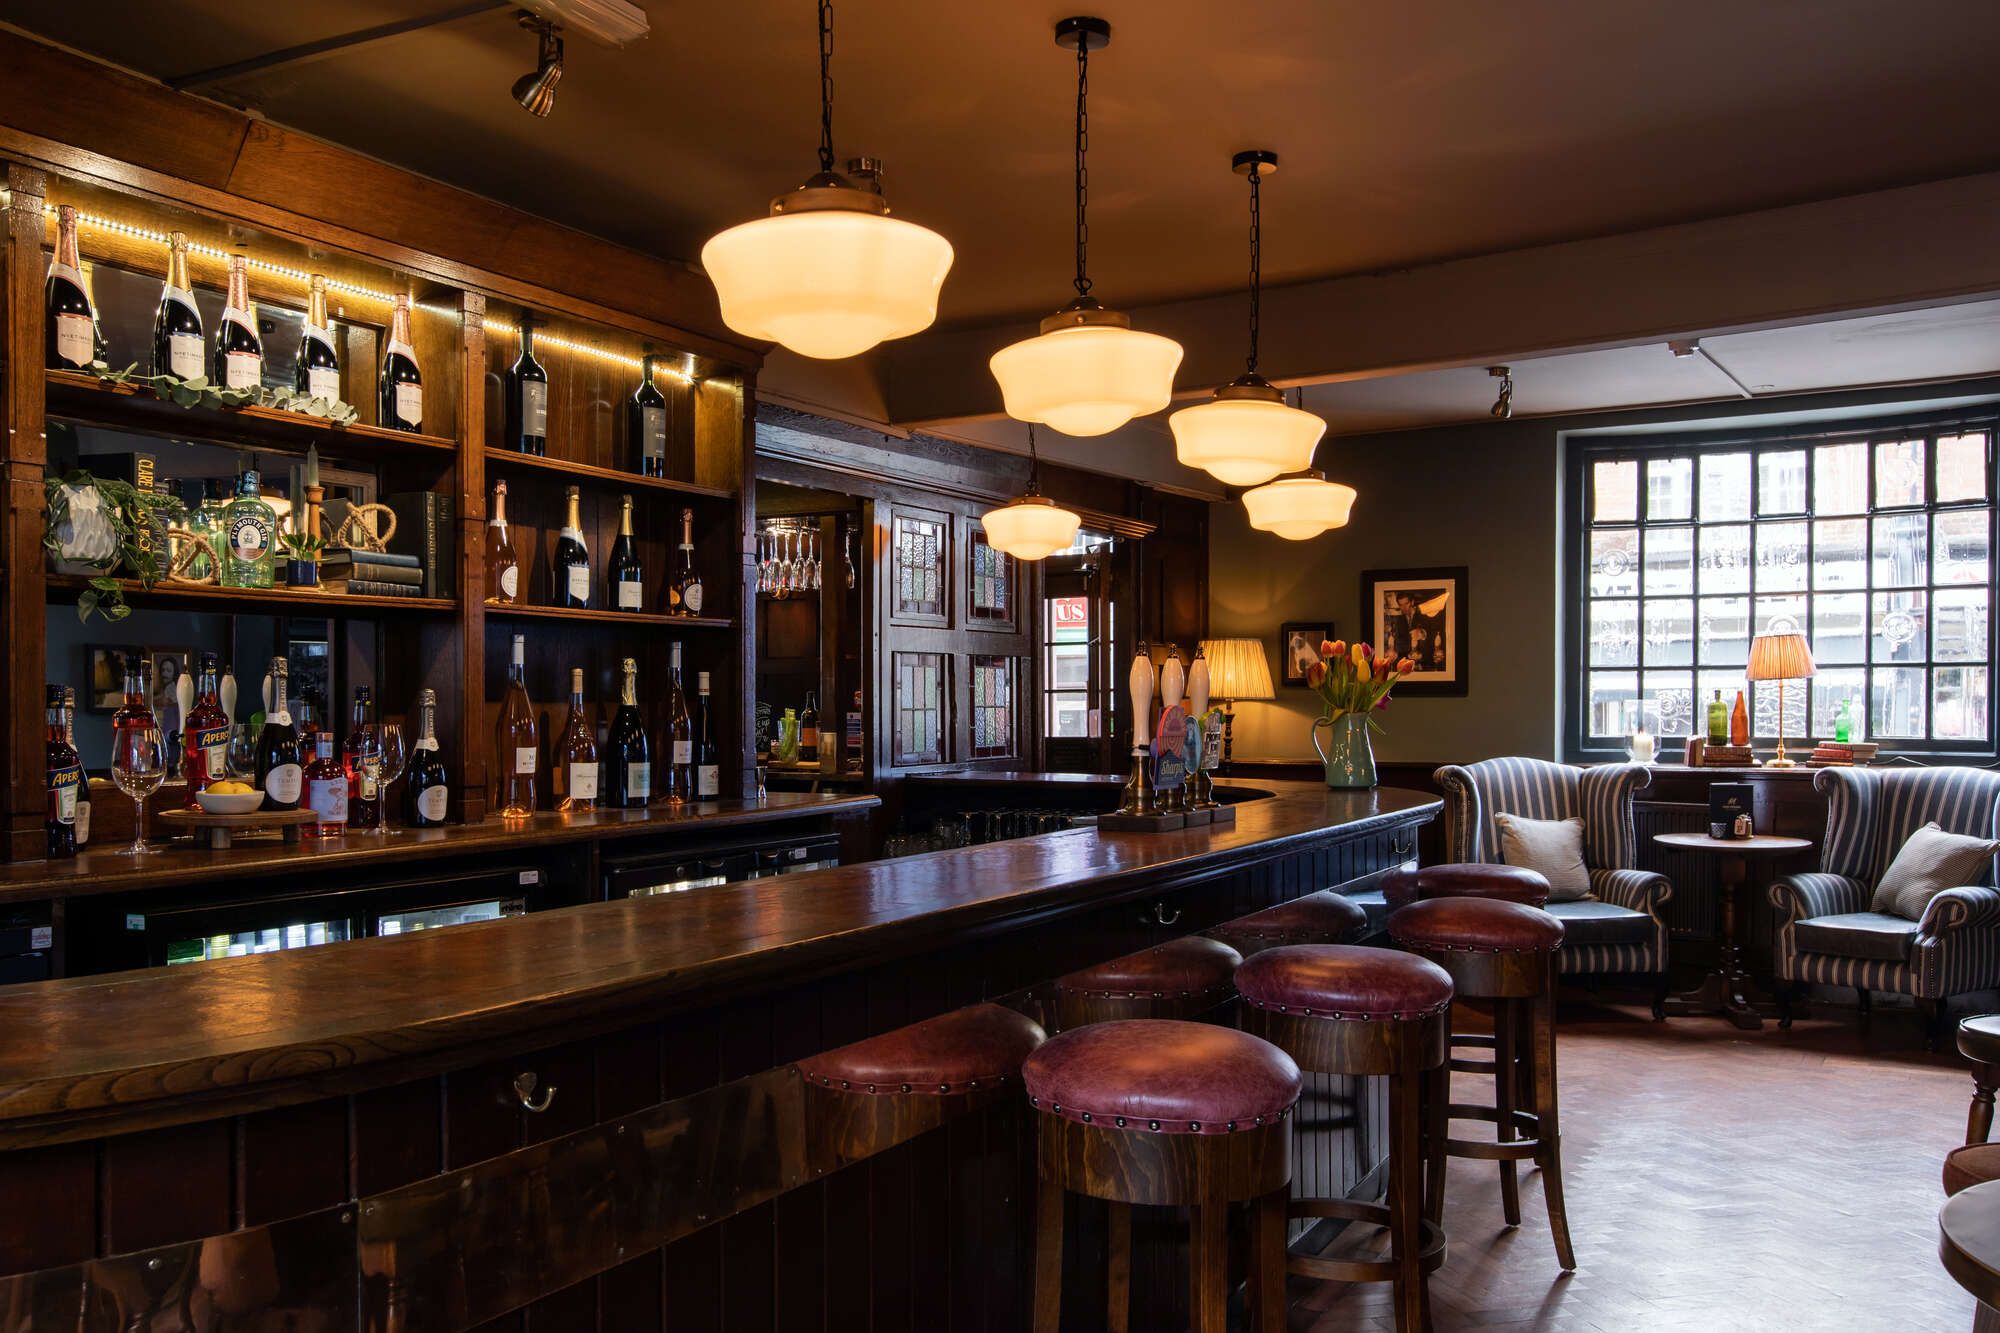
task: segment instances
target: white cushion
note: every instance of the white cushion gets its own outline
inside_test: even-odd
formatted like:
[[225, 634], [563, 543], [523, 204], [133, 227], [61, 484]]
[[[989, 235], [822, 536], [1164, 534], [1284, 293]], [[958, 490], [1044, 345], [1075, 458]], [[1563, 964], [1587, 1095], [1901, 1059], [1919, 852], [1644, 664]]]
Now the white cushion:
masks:
[[1500, 833], [1502, 855], [1506, 864], [1538, 871], [1550, 882], [1550, 902], [1583, 901], [1591, 896], [1589, 873], [1583, 857], [1584, 825], [1578, 817], [1557, 821], [1535, 820], [1501, 812], [1494, 817]]
[[1871, 909], [1913, 921], [1921, 919], [1932, 898], [1945, 889], [1981, 884], [2000, 842], [1943, 832], [1935, 820], [1914, 831], [1899, 850], [1877, 883]]

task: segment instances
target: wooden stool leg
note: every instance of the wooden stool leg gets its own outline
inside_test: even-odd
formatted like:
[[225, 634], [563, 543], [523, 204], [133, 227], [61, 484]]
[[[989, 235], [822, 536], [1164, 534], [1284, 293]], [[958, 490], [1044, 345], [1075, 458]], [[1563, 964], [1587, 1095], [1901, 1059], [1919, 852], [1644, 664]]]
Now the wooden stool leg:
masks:
[[1062, 1274], [1065, 1192], [1061, 1186], [1045, 1177], [1037, 1181], [1037, 1217], [1033, 1327], [1034, 1333], [1059, 1333]]
[[1422, 1070], [1406, 1069], [1391, 1076], [1389, 1096], [1390, 1127], [1388, 1204], [1393, 1258], [1397, 1269], [1394, 1285], [1395, 1326], [1399, 1333], [1421, 1333], [1428, 1296], [1420, 1262], [1423, 1170], [1420, 1158]]
[[1108, 1252], [1107, 1333], [1128, 1333], [1130, 1311], [1131, 1241], [1132, 1205], [1113, 1201], [1109, 1205]]
[[1285, 1333], [1287, 1322], [1286, 1274], [1289, 1189], [1279, 1189], [1260, 1197], [1250, 1205], [1250, 1231], [1251, 1241], [1249, 1295], [1251, 1314], [1250, 1329], [1257, 1333]]
[[1190, 1205], [1190, 1305], [1192, 1333], [1227, 1333], [1228, 1205], [1219, 1201]]
[[1530, 1039], [1533, 1043], [1534, 1083], [1534, 1112], [1537, 1117], [1539, 1149], [1535, 1157], [1542, 1174], [1542, 1181], [1557, 1258], [1564, 1271], [1574, 1271], [1576, 1264], [1566, 1216], [1562, 1185], [1554, 1005], [1554, 966], [1552, 960], [1548, 987], [1531, 1001]]
[[[1495, 1033], [1494, 1103], [1498, 1113], [1497, 1140], [1503, 1144], [1514, 1141], [1517, 1136], [1511, 1116], [1517, 1105], [1518, 1065], [1518, 1028], [1519, 1001], [1511, 999], [1496, 999], [1493, 1003], [1493, 1021]], [[1510, 1226], [1518, 1226], [1521, 1221], [1516, 1164], [1512, 1161], [1503, 1161], [1499, 1164], [1504, 1221]]]
[[1425, 1074], [1425, 1104], [1426, 1143], [1424, 1216], [1436, 1225], [1442, 1223], [1448, 1156], [1446, 1145], [1449, 1135], [1450, 1069], [1448, 1061]]
[[1972, 1068], [1975, 1092], [1969, 1111], [1965, 1143], [1969, 1145], [1985, 1142], [1990, 1136], [1994, 1115], [1996, 1085], [2000, 1087], [2000, 1066], [1975, 1061]]

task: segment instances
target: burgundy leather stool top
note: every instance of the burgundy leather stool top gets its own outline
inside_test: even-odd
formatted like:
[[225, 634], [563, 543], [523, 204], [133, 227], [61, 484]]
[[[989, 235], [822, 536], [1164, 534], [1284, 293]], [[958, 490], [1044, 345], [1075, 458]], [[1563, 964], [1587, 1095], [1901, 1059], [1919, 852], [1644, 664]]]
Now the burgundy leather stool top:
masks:
[[1187, 1021], [1138, 1019], [1091, 1024], [1052, 1037], [1027, 1058], [1022, 1075], [1035, 1109], [1103, 1128], [1170, 1133], [1216, 1134], [1261, 1127], [1288, 1113], [1300, 1096], [1301, 1073], [1290, 1055], [1262, 1039], [1234, 1029]]
[[935, 1095], [972, 1091], [1006, 1082], [1019, 1074], [1023, 1061], [1047, 1038], [1042, 1028], [1026, 1016], [997, 1004], [982, 1003], [932, 1018], [799, 1061], [798, 1068], [810, 1083], [843, 1091], [871, 1094], [924, 1093]]
[[1559, 948], [1564, 936], [1563, 922], [1543, 910], [1511, 902], [1469, 897], [1442, 897], [1422, 900], [1397, 909], [1388, 919], [1388, 932], [1398, 944], [1413, 948], [1498, 953], [1549, 951]]
[[1429, 960], [1394, 950], [1348, 945], [1296, 945], [1267, 950], [1245, 962], [1236, 972], [1236, 986], [1244, 1001], [1263, 1009], [1306, 1016], [1360, 1020], [1415, 1020], [1433, 1016], [1450, 1007], [1455, 989], [1446, 970]]
[[1222, 933], [1236, 935], [1321, 935], [1326, 943], [1335, 943], [1358, 936], [1366, 929], [1367, 915], [1361, 907], [1335, 890], [1328, 888], [1227, 923], [1216, 929]]
[[1096, 995], [1187, 996], [1226, 990], [1242, 957], [1237, 951], [1217, 941], [1199, 936], [1189, 936], [1069, 974], [1058, 980], [1059, 989]]
[[1391, 872], [1382, 881], [1384, 899], [1393, 910], [1421, 900], [1442, 897], [1469, 897], [1495, 899], [1539, 908], [1545, 905], [1552, 889], [1543, 874], [1524, 867], [1479, 863], [1453, 863]]

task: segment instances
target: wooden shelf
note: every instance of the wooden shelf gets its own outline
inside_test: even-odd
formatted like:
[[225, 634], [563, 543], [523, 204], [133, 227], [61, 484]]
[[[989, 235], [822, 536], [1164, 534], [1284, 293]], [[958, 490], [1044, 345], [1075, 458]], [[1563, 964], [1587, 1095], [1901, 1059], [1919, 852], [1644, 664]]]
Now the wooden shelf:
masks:
[[[134, 606], [151, 605], [208, 606], [218, 612], [335, 617], [392, 613], [423, 615], [450, 615], [458, 609], [456, 599], [386, 597], [314, 591], [283, 586], [269, 589], [163, 584], [147, 589], [135, 580], [118, 580], [126, 601]], [[73, 601], [77, 592], [90, 585], [82, 576], [48, 575], [50, 600]]]
[[545, 619], [697, 629], [727, 630], [736, 628], [736, 621], [727, 618], [689, 617], [596, 608], [576, 608], [487, 602], [485, 608], [487, 619]]
[[614, 489], [654, 490], [707, 499], [734, 499], [736, 493], [732, 490], [572, 462], [556, 458], [522, 454], [517, 452], [488, 448], [484, 452], [487, 467], [558, 473], [579, 481]]
[[301, 454], [311, 446], [332, 457], [379, 460], [413, 451], [435, 452], [446, 462], [458, 447], [453, 439], [359, 424], [341, 426], [296, 412], [253, 406], [234, 408], [184, 408], [138, 387], [108, 385], [88, 375], [49, 369], [47, 376], [47, 412], [50, 417], [106, 426], [165, 432], [189, 439], [237, 444]]

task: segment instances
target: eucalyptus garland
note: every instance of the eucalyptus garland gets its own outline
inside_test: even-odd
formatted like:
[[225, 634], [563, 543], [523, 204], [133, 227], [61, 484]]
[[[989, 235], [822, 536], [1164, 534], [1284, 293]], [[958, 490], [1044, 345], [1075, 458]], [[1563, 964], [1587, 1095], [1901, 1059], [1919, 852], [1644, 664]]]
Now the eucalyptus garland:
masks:
[[115, 371], [106, 362], [94, 361], [83, 370], [105, 384], [147, 389], [158, 398], [188, 408], [233, 408], [255, 406], [293, 412], [337, 426], [346, 426], [358, 420], [358, 409], [345, 401], [309, 395], [289, 389], [259, 385], [238, 389], [219, 385], [200, 375], [184, 379], [170, 374], [141, 374], [136, 363]]

